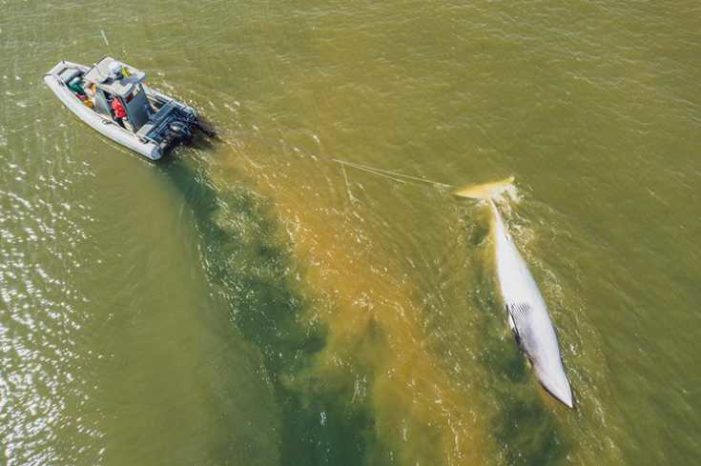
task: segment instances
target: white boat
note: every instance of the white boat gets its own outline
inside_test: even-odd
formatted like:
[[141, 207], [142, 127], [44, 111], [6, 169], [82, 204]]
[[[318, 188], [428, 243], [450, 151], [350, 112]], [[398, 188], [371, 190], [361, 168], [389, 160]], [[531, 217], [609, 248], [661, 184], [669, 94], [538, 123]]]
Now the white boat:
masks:
[[[91, 67], [62, 60], [44, 76], [44, 82], [68, 108], [83, 121], [108, 138], [152, 160], [158, 160], [174, 146], [190, 140], [196, 128], [212, 136], [212, 131], [202, 124], [194, 109], [145, 85], [146, 73], [109, 57], [105, 57]], [[115, 104], [121, 104], [127, 118], [117, 119], [113, 110]]]

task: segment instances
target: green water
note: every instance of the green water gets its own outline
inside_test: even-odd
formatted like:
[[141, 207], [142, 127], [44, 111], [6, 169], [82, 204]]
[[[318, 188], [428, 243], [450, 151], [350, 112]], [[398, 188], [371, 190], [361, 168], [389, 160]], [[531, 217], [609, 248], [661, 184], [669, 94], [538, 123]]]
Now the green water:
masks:
[[[15, 465], [565, 465], [689, 465], [701, 462], [699, 293], [701, 216], [701, 161], [701, 8], [694, 2], [220, 2], [64, 2], [51, 5], [31, 0], [0, 2], [0, 464]], [[40, 79], [60, 58], [89, 64], [109, 53], [149, 72], [149, 83], [196, 106], [219, 128], [222, 140], [177, 152], [168, 162], [153, 165], [100, 137], [63, 109]], [[569, 411], [543, 392], [510, 335], [495, 289], [486, 209], [451, 197], [450, 188], [399, 182], [333, 162], [333, 158], [459, 186], [515, 175], [518, 199], [504, 205], [506, 220], [549, 305], [578, 407]]]

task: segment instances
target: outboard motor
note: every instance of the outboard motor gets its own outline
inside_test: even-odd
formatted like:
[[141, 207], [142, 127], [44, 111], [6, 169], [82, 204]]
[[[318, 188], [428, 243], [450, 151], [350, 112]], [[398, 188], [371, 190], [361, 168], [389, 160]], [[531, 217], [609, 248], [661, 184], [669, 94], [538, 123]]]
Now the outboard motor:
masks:
[[180, 120], [175, 120], [169, 124], [169, 131], [172, 137], [179, 140], [189, 142], [192, 138], [192, 132], [188, 123], [184, 122]]

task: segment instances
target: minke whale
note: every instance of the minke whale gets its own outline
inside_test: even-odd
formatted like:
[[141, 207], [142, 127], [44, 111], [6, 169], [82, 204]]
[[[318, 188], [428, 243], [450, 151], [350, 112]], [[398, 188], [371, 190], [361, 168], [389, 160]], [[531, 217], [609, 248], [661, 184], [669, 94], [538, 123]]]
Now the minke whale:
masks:
[[519, 345], [530, 361], [538, 379], [545, 389], [568, 407], [573, 408], [573, 397], [570, 384], [564, 370], [555, 330], [548, 313], [546, 304], [536, 283], [505, 225], [497, 207], [494, 198], [511, 186], [514, 177], [499, 182], [464, 188], [455, 192], [457, 196], [487, 201], [493, 214], [493, 228], [497, 275], [499, 286], [507, 313], [508, 323]]

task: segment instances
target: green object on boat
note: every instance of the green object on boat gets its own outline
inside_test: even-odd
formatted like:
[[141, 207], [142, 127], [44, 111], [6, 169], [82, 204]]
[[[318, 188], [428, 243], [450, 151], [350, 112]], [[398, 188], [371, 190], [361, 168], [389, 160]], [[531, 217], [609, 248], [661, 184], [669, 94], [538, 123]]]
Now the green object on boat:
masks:
[[76, 93], [81, 95], [85, 95], [85, 92], [83, 88], [82, 81], [79, 77], [75, 78], [69, 82], [68, 87], [70, 90]]

